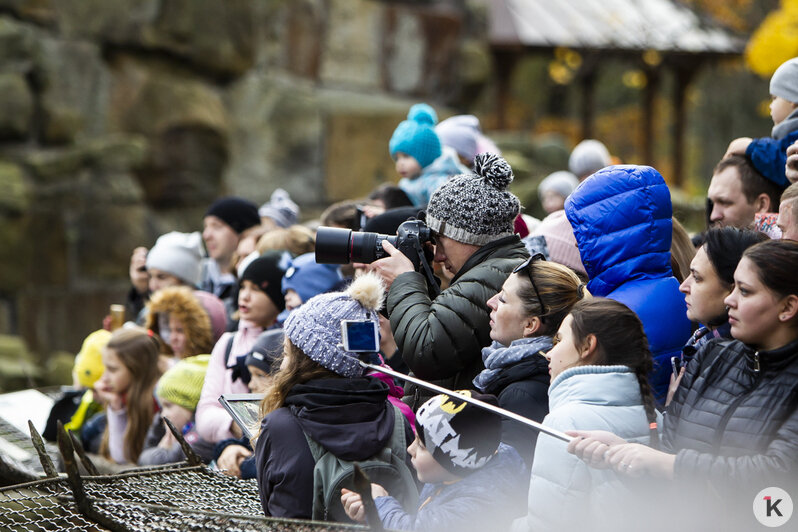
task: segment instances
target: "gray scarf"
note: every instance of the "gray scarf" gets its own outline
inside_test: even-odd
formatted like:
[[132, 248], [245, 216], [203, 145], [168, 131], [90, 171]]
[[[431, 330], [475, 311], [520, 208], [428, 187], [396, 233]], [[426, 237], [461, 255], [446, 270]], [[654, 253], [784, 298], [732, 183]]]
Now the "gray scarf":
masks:
[[777, 140], [780, 140], [786, 137], [790, 133], [798, 129], [798, 109], [796, 109], [781, 122], [773, 127], [772, 132], [772, 137]]
[[474, 378], [473, 383], [478, 390], [483, 391], [498, 377], [502, 369], [535, 356], [541, 356], [540, 352], [546, 353], [553, 347], [552, 338], [548, 336], [538, 336], [540, 337], [522, 338], [511, 342], [510, 346], [505, 346], [495, 341], [489, 346], [482, 349], [482, 357], [485, 369]]

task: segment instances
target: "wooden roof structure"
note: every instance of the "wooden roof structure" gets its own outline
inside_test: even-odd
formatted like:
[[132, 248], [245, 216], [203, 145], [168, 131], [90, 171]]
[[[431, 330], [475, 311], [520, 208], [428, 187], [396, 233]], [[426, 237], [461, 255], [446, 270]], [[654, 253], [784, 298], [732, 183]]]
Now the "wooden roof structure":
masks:
[[[746, 41], [677, 0], [489, 0], [489, 39], [499, 75], [499, 125], [503, 127], [510, 80], [514, 66], [522, 55], [548, 53], [558, 48], [566, 48], [579, 52], [583, 59], [574, 81], [580, 85], [582, 91], [581, 126], [583, 139], [592, 137], [593, 107], [593, 85], [602, 61], [610, 57], [625, 58], [637, 62], [646, 75], [647, 80], [643, 101], [643, 152], [645, 160], [650, 163], [653, 156], [654, 101], [662, 72], [667, 69], [675, 73], [676, 87], [673, 97], [675, 127], [673, 133], [673, 182], [681, 185], [683, 169], [683, 139], [685, 127], [685, 93], [691, 81], [702, 65], [725, 57], [740, 56]], [[656, 53], [656, 62], [650, 59], [652, 51]]]

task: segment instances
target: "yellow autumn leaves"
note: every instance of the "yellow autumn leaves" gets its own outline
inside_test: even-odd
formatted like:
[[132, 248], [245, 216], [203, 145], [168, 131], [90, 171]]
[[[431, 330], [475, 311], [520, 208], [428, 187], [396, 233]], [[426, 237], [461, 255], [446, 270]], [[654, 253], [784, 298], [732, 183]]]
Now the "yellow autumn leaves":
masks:
[[781, 5], [779, 9], [769, 14], [751, 36], [745, 51], [745, 59], [749, 68], [762, 77], [769, 78], [780, 64], [798, 55], [798, 0], [781, 0]]

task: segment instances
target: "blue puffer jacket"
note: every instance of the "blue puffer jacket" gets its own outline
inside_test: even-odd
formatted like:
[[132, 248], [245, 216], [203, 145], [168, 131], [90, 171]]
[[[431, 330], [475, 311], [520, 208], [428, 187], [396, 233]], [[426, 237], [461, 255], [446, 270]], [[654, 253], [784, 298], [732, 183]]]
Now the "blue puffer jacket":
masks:
[[670, 356], [680, 356], [681, 349], [691, 336], [691, 325], [686, 316], [686, 306], [670, 264], [670, 250], [672, 234], [672, 210], [669, 190], [659, 172], [648, 166], [621, 165], [604, 168], [585, 180], [566, 200], [565, 212], [573, 228], [582, 260], [590, 279], [587, 287], [593, 295], [617, 300], [636, 312], [643, 324], [654, 358], [654, 370], [650, 378], [658, 404], [663, 404], [671, 372]]

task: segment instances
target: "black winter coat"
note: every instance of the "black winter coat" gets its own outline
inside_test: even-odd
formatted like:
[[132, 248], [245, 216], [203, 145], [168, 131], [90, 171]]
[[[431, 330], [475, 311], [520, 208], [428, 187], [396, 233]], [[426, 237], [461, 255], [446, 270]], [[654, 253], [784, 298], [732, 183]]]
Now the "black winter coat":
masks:
[[[503, 369], [500, 375], [485, 388], [484, 393], [496, 395], [500, 407], [541, 423], [548, 413], [548, 392], [550, 381], [548, 362], [543, 356], [535, 356]], [[502, 418], [502, 441], [515, 448], [531, 470], [538, 432], [516, 421]]]
[[[340, 458], [346, 460], [362, 460], [372, 457], [390, 442], [394, 425], [394, 409], [388, 401], [388, 386], [380, 380], [370, 377], [350, 379], [316, 379], [293, 387], [286, 398], [284, 406], [270, 413], [263, 419], [255, 450], [259, 494], [264, 512], [268, 516], [310, 519], [312, 515], [313, 495], [313, 471], [315, 462], [304, 435], [303, 430], [315, 441]], [[406, 440], [409, 444], [414, 438], [412, 431], [406, 422]]]
[[690, 363], [665, 417], [663, 439], [664, 448], [677, 452], [674, 477], [710, 480], [713, 484], [775, 482], [780, 478], [798, 475], [798, 341], [772, 351], [756, 351], [737, 340], [715, 340], [706, 344]]
[[527, 250], [516, 234], [482, 246], [468, 259], [452, 280], [450, 286], [434, 299], [430, 299], [424, 277], [416, 272], [407, 272], [397, 277], [392, 285], [387, 298], [387, 307], [394, 336], [403, 358], [414, 375], [452, 389], [472, 388], [471, 380], [484, 368], [481, 358], [481, 348], [490, 344], [489, 309], [486, 304], [487, 300], [497, 293], [514, 268], [528, 256]]

